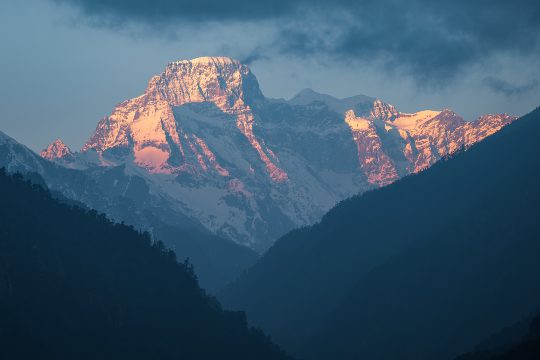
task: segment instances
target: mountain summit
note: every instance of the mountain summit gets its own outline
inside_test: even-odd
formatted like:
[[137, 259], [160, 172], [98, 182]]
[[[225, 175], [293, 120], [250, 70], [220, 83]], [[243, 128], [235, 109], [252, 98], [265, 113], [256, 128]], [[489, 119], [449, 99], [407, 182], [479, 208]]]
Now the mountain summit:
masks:
[[[408, 114], [381, 100], [362, 95], [341, 99], [306, 89], [288, 101], [265, 98], [254, 75], [246, 65], [228, 57], [203, 57], [169, 63], [162, 73], [151, 78], [143, 95], [123, 102], [99, 122], [94, 133], [80, 151], [67, 166], [91, 169], [92, 176], [101, 176], [105, 169], [118, 168], [126, 177], [135, 174], [143, 178], [155, 204], [166, 202], [167, 206], [214, 233], [263, 251], [278, 237], [293, 228], [318, 221], [325, 212], [341, 200], [372, 188], [388, 184], [406, 175], [426, 169], [441, 158], [484, 139], [516, 118], [505, 114], [485, 116], [469, 123], [450, 110], [426, 110]], [[44, 152], [44, 157], [57, 161], [59, 157]], [[169, 222], [175, 223], [177, 217], [171, 216]]]
[[228, 177], [230, 173], [220, 165], [215, 156], [203, 139], [185, 129], [175, 118], [173, 109], [189, 103], [208, 103], [233, 118], [239, 132], [243, 134], [257, 152], [269, 175], [276, 182], [287, 181], [287, 174], [278, 167], [272, 151], [263, 145], [253, 132], [254, 115], [251, 106], [255, 102], [264, 100], [256, 79], [247, 66], [241, 64], [236, 60], [224, 57], [202, 57], [188, 61], [180, 61], [169, 63], [163, 73], [153, 77], [143, 95], [118, 105], [111, 115], [101, 120], [95, 133], [85, 145], [83, 151], [92, 149], [102, 152], [118, 148], [131, 148], [135, 163], [157, 173], [176, 173], [184, 171], [193, 172], [191, 159], [201, 167], [197, 170], [217, 172], [221, 176]]
[[69, 147], [60, 139], [57, 139], [52, 143], [40, 153], [40, 156], [48, 160], [66, 159], [67, 158], [73, 157], [73, 153]]

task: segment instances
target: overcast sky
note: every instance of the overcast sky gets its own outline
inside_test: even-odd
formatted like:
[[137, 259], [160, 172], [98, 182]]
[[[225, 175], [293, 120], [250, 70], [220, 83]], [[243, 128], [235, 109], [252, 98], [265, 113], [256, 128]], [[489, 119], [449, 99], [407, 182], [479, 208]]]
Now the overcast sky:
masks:
[[250, 64], [265, 96], [289, 98], [306, 87], [339, 97], [363, 94], [383, 99], [403, 111], [450, 108], [470, 120], [484, 113], [504, 112], [519, 115], [525, 114], [540, 104], [540, 2], [536, 0], [499, 1], [469, 0], [442, 1], [354, 0], [257, 0], [153, 0], [2, 0], [0, 7], [0, 130], [38, 151], [56, 138], [60, 138], [77, 151], [91, 134], [100, 118], [110, 113], [116, 103], [143, 93], [149, 77], [161, 71], [168, 61], [211, 55], [231, 56]]

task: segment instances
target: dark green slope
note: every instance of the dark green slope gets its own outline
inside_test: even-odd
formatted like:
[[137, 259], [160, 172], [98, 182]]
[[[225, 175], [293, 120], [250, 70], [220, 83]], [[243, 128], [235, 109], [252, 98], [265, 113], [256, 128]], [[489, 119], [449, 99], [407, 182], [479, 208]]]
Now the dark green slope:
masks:
[[[405, 178], [392, 185], [343, 202], [327, 214], [318, 225], [287, 234], [247, 273], [219, 295], [225, 305], [246, 310], [249, 318], [269, 332], [277, 342], [298, 353], [315, 358], [356, 358], [363, 354], [365, 358], [384, 359], [399, 354], [399, 359], [414, 358], [419, 359], [450, 346], [449, 351], [461, 351], [456, 347], [470, 345], [458, 333], [456, 339], [437, 339], [427, 350], [406, 348], [425, 344], [415, 334], [431, 334], [432, 327], [440, 315], [456, 318], [452, 335], [459, 329], [460, 313], [450, 313], [462, 309], [465, 304], [432, 305], [431, 296], [456, 298], [475, 288], [477, 295], [498, 297], [521, 275], [524, 281], [515, 285], [516, 290], [527, 290], [531, 293], [512, 295], [496, 303], [491, 310], [497, 310], [520, 303], [529, 306], [540, 302], [539, 289], [527, 282], [535, 276], [540, 277], [540, 267], [532, 260], [540, 258], [537, 228], [540, 218], [538, 192], [540, 160], [537, 142], [540, 135], [540, 113], [538, 109], [453, 159], [441, 162], [421, 174]], [[492, 317], [483, 311], [479, 327], [469, 330], [473, 343], [505, 324], [517, 319], [511, 316], [532, 310], [525, 307]], [[485, 288], [478, 282], [492, 275], [503, 282], [499, 288], [495, 279]], [[503, 266], [518, 267], [498, 274], [492, 272]], [[432, 287], [423, 292], [422, 286], [427, 283]], [[422, 316], [423, 305], [431, 308]], [[526, 254], [522, 264], [515, 260]], [[399, 322], [413, 319], [411, 324]], [[446, 276], [457, 269], [455, 276]], [[466, 266], [461, 269], [462, 256]], [[416, 324], [415, 315], [421, 318]], [[442, 281], [450, 281], [447, 287]], [[500, 258], [507, 253], [508, 259]]]
[[135, 231], [130, 227], [113, 223], [101, 215], [57, 202], [41, 187], [22, 180], [20, 176], [8, 176], [0, 169], [0, 358], [5, 359], [271, 359], [287, 359], [262, 333], [247, 329], [244, 314], [223, 311], [215, 299], [208, 296], [200, 288], [190, 266], [176, 262], [174, 254], [159, 243], [152, 243], [147, 236]]

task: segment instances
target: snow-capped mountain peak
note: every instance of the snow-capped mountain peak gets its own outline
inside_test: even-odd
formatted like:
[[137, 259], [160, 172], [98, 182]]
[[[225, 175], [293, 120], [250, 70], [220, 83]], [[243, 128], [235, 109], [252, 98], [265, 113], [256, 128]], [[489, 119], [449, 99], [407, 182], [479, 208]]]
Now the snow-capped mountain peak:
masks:
[[57, 139], [40, 152], [40, 156], [48, 160], [65, 159], [73, 157], [73, 153], [69, 147], [60, 139]]
[[190, 60], [183, 60], [169, 63], [163, 72], [150, 80], [146, 93], [149, 98], [165, 101], [173, 106], [179, 106], [186, 103], [212, 101], [222, 110], [226, 109], [231, 110], [236, 106], [241, 107], [248, 105], [252, 105], [253, 101], [260, 100], [264, 97], [260, 91], [258, 83], [248, 67], [233, 59], [225, 57], [203, 57]]
[[143, 95], [118, 105], [111, 115], [101, 120], [94, 134], [81, 151], [95, 150], [100, 153], [125, 150], [133, 155], [135, 163], [155, 173], [207, 172], [213, 170], [225, 177], [227, 173], [215, 160], [213, 152], [200, 136], [185, 129], [181, 120], [173, 113], [184, 105], [196, 103], [209, 103], [229, 121], [234, 121], [237, 129], [249, 142], [259, 155], [269, 177], [276, 182], [287, 181], [287, 174], [280, 168], [273, 152], [262, 143], [253, 132], [253, 123], [255, 119], [252, 107], [264, 99], [256, 79], [247, 66], [243, 65], [236, 60], [223, 57], [204, 57], [191, 60], [186, 60], [169, 63], [161, 74], [153, 77]]

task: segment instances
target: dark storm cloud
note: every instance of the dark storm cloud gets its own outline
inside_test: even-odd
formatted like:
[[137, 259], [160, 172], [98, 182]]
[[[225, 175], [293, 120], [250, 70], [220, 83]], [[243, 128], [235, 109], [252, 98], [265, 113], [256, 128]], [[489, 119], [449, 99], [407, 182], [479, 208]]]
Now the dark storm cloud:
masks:
[[88, 16], [111, 23], [145, 23], [158, 30], [163, 26], [179, 24], [200, 24], [206, 22], [236, 22], [258, 20], [271, 20], [280, 29], [275, 40], [259, 46], [246, 58], [251, 61], [270, 56], [276, 52], [302, 57], [311, 57], [348, 62], [372, 62], [383, 65], [387, 70], [409, 73], [420, 83], [442, 83], [458, 76], [461, 70], [469, 66], [488, 63], [496, 56], [535, 56], [540, 54], [540, 0], [462, 0], [448, 1], [414, 0], [407, 1], [395, 0], [337, 0], [333, 1], [313, 0], [231, 0], [227, 1], [211, 0], [156, 0], [152, 1], [132, 0], [55, 0], [77, 6]]
[[513, 84], [509, 82], [499, 78], [493, 77], [486, 77], [484, 80], [484, 84], [486, 85], [495, 92], [503, 94], [507, 96], [519, 96], [527, 93], [533, 90], [538, 88], [540, 84], [538, 80], [534, 79], [524, 84]]
[[298, 3], [303, 3], [305, 0], [287, 1], [282, 0], [274, 1], [235, 0], [229, 1], [211, 0], [105, 0], [53, 0], [59, 3], [66, 3], [79, 7], [86, 15], [100, 17], [106, 21], [117, 21], [121, 22], [138, 21], [155, 25], [155, 22], [171, 22], [182, 21], [194, 22], [215, 20], [219, 21], [274, 18], [290, 14]]
[[277, 43], [282, 51], [302, 56], [311, 56], [317, 54], [347, 61], [374, 61], [385, 66], [388, 71], [404, 71], [413, 75], [417, 81], [431, 84], [447, 81], [459, 75], [460, 71], [469, 65], [488, 64], [496, 55], [527, 56], [540, 54], [540, 1], [535, 0], [505, 1], [399, 1], [386, 0], [374, 2], [370, 1], [351, 3], [348, 12], [323, 24], [327, 30], [323, 34], [317, 33], [317, 27], [285, 29]]

